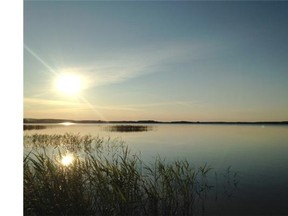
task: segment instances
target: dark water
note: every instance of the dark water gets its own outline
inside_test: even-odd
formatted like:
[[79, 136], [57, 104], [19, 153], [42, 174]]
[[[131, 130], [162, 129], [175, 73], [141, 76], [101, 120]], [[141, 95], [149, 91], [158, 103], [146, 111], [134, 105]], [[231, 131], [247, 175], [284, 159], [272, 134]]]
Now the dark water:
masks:
[[197, 166], [200, 166], [206, 163], [213, 167], [213, 171], [223, 176], [230, 165], [231, 169], [239, 174], [236, 178], [240, 181], [237, 186], [238, 190], [234, 190], [232, 196], [224, 202], [211, 199], [206, 213], [209, 215], [288, 215], [288, 126], [234, 125], [154, 125], [140, 125], [136, 126], [126, 125], [117, 126], [113, 125], [45, 125], [47, 128], [25, 130], [24, 134], [42, 133], [45, 134], [62, 134], [67, 132], [74, 133], [97, 135], [105, 137], [120, 137], [130, 148], [133, 152], [141, 152], [141, 158], [146, 161], [152, 160], [158, 155], [169, 161], [180, 159], [186, 159]]

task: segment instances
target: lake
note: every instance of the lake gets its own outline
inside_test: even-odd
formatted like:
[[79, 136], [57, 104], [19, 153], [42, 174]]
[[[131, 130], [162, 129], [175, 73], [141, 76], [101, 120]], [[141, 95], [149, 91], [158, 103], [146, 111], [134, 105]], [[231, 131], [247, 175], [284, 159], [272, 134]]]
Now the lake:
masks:
[[180, 159], [186, 159], [196, 166], [200, 166], [206, 163], [212, 167], [214, 171], [220, 174], [225, 172], [230, 165], [231, 169], [239, 174], [239, 182], [238, 189], [229, 200], [216, 206], [211, 205], [210, 210], [208, 207], [208, 214], [219, 215], [223, 214], [234, 215], [288, 215], [288, 126], [241, 125], [175, 124], [161, 124], [141, 125], [135, 129], [127, 125], [121, 125], [116, 127], [112, 124], [74, 124], [70, 125], [56, 124], [46, 124], [34, 129], [31, 127], [24, 131], [24, 135], [37, 133], [46, 134], [61, 134], [68, 133], [90, 134], [95, 136], [117, 138], [121, 139], [128, 145], [132, 152], [139, 153], [144, 161], [153, 161], [158, 155], [168, 161], [172, 161]]

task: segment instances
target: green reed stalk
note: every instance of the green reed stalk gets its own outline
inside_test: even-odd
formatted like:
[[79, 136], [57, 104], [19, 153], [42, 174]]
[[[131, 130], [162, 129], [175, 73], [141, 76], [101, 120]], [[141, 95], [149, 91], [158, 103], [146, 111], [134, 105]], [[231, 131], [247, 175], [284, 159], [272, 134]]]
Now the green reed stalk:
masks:
[[[152, 163], [146, 165], [137, 154], [132, 154], [127, 146], [120, 140], [105, 139], [88, 135], [82, 136], [78, 134], [50, 135], [35, 134], [24, 137], [24, 147], [30, 150], [24, 157], [23, 161], [24, 171], [24, 215], [101, 215], [105, 216], [122, 215], [135, 215], [139, 216], [146, 215], [200, 215], [205, 213], [205, 203], [212, 188], [208, 178], [211, 168], [206, 165], [197, 169], [186, 160], [167, 163], [159, 157]], [[68, 165], [63, 165], [61, 161], [65, 156], [67, 152], [74, 154], [74, 160]]]

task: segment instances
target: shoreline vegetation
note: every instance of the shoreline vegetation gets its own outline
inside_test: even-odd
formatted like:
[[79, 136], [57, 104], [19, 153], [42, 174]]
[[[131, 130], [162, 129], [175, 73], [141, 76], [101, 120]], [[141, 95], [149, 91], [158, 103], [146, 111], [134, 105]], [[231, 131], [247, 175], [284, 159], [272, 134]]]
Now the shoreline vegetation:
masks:
[[238, 173], [231, 171], [230, 167], [223, 173], [217, 173], [207, 164], [196, 168], [186, 160], [168, 162], [158, 156], [155, 160], [143, 161], [138, 154], [132, 153], [121, 139], [107, 139], [85, 135], [67, 133], [63, 135], [56, 134], [52, 135], [39, 134], [27, 135], [23, 137], [25, 150], [23, 159], [24, 173], [24, 215], [98, 215], [102, 216], [125, 215], [135, 215], [139, 216], [146, 215], [205, 215], [208, 203], [214, 204], [221, 200], [231, 199], [238, 190]]
[[107, 131], [116, 132], [143, 132], [152, 131], [153, 129], [153, 127], [152, 126], [142, 125], [125, 125], [117, 124], [115, 125], [109, 125], [105, 127], [106, 132]]
[[42, 125], [25, 125], [24, 123], [23, 127], [24, 131], [27, 130], [39, 130], [47, 128], [46, 126]]
[[149, 120], [127, 121], [113, 121], [91, 120], [82, 120], [60, 119], [42, 119], [28, 118], [24, 118], [23, 121], [24, 124], [44, 124], [48, 123], [53, 124], [65, 123], [70, 122], [68, 123], [89, 124], [209, 124], [214, 125], [212, 124], [220, 125], [218, 124], [229, 125], [288, 125], [288, 121], [263, 121], [245, 122], [236, 121], [238, 122], [213, 121], [202, 121], [204, 122], [198, 121], [161, 121]]
[[[132, 124], [128, 125], [117, 124], [113, 125], [108, 125], [104, 127], [104, 130], [112, 132], [123, 132], [121, 133], [128, 132], [144, 132], [151, 131], [153, 130], [153, 126], [149, 125], [138, 125]], [[40, 130], [45, 129], [50, 127], [44, 124], [24, 124], [23, 126], [23, 130]]]

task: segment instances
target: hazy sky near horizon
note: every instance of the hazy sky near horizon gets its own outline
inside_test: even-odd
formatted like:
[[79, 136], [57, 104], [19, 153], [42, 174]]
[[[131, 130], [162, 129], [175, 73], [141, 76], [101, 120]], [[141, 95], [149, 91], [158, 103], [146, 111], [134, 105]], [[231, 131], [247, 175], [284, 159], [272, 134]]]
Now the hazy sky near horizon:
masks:
[[[121, 120], [138, 120], [151, 119], [163, 121], [183, 120], [198, 121], [275, 121], [288, 120], [288, 2], [265, 2], [191, 1], [162, 1], [158, 2], [148, 1], [49, 1], [24, 1], [24, 118], [51, 118]], [[68, 96], [56, 90], [55, 81], [62, 71], [80, 75], [84, 83], [83, 88], [79, 94]]]

